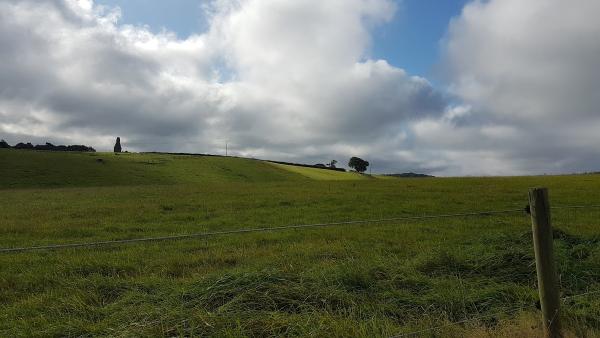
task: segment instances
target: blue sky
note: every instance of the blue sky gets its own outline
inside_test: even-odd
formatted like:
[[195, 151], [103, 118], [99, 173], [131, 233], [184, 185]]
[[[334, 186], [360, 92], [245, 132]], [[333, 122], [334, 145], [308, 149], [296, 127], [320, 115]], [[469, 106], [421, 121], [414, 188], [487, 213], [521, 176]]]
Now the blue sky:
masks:
[[432, 73], [432, 67], [439, 61], [439, 44], [445, 33], [451, 18], [459, 15], [466, 0], [407, 0], [400, 3], [398, 11], [392, 22], [379, 28], [374, 34], [373, 51], [373, 57], [385, 59], [393, 65], [407, 70], [410, 74], [431, 77]]
[[194, 33], [204, 31], [206, 27], [206, 23], [203, 16], [202, 5], [207, 1], [188, 0], [96, 0], [95, 4], [110, 6], [119, 6], [122, 11], [122, 23], [140, 25], [148, 25], [152, 31], [157, 32], [164, 28], [176, 32], [182, 39]]
[[[398, 2], [398, 10], [393, 20], [387, 24], [376, 28], [373, 34], [372, 58], [384, 59], [394, 66], [403, 68], [413, 75], [425, 76], [435, 82], [435, 76], [431, 70], [439, 60], [439, 44], [445, 33], [451, 18], [459, 15], [467, 0], [406, 0]], [[203, 17], [202, 6], [205, 1], [191, 0], [165, 0], [161, 1], [135, 0], [96, 0], [98, 4], [110, 6], [119, 6], [122, 10], [122, 23], [141, 25], [148, 25], [152, 31], [157, 32], [164, 28], [177, 33], [179, 37], [184, 38], [194, 33], [201, 32], [206, 29], [206, 23]]]

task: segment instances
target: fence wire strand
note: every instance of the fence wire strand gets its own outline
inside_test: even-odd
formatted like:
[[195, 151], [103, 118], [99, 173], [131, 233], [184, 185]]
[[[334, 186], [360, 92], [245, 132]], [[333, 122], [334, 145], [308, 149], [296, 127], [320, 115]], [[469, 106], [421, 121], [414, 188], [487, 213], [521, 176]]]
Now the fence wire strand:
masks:
[[[492, 317], [499, 316], [503, 314], [508, 315], [524, 310], [539, 310], [536, 306], [532, 305], [533, 306], [522, 306], [515, 308], [510, 308], [504, 311], [477, 316], [453, 322], [435, 326], [428, 327], [418, 330], [402, 333], [390, 337], [388, 338], [408, 337], [419, 336], [425, 333], [439, 330], [457, 325], [465, 324], [471, 322]], [[600, 208], [600, 205], [561, 205], [557, 206], [552, 206], [551, 209], [562, 210], [572, 210], [572, 212], [583, 209], [596, 209]], [[600, 290], [594, 290], [573, 295], [561, 297], [560, 300], [562, 304], [566, 301], [587, 296], [600, 294]], [[464, 285], [460, 284], [460, 288], [463, 289]], [[472, 287], [474, 285], [470, 284], [468, 285]], [[479, 286], [479, 283], [474, 284]]]
[[[301, 224], [282, 226], [218, 231], [154, 237], [102, 241], [79, 243], [53, 244], [38, 246], [6, 248], [0, 248], [0, 253], [13, 253], [43, 250], [52, 250], [74, 248], [106, 246], [113, 245], [176, 240], [238, 234], [277, 231], [293, 229], [312, 228], [345, 225], [379, 223], [395, 221], [407, 221], [458, 217], [485, 216], [526, 212], [527, 208], [517, 209], [498, 210], [464, 213], [441, 214], [435, 215], [409, 216], [388, 218], [334, 222], [327, 223]], [[600, 208], [600, 205], [566, 205], [562, 206], [554, 206], [550, 209], [583, 209]]]
[[600, 208], [600, 205], [566, 205], [560, 206], [552, 206], [551, 209], [587, 209]]
[[[227, 230], [156, 237], [126, 239], [101, 241], [81, 243], [52, 244], [39, 246], [4, 248], [0, 248], [0, 253], [16, 253], [43, 250], [53, 250], [75, 248], [94, 247], [127, 244], [137, 243], [166, 241], [229, 235], [267, 232], [300, 229], [319, 228], [346, 225], [368, 224], [405, 221], [425, 220], [451, 218], [484, 216], [525, 213], [527, 208], [485, 211], [475, 212], [412, 216], [357, 220], [322, 223], [302, 224], [268, 227]], [[492, 317], [497, 317], [503, 315], [511, 315], [524, 310], [536, 309], [534, 305], [528, 306], [523, 305], [513, 308], [508, 308], [502, 311], [466, 318], [458, 321], [430, 327], [410, 332], [401, 333], [390, 337], [391, 338], [415, 336], [421, 334]], [[551, 209], [572, 209], [576, 210], [587, 209], [599, 209], [600, 205], [560, 205], [551, 207]], [[589, 295], [600, 294], [600, 290], [567, 296], [560, 298], [561, 302]], [[169, 317], [169, 314], [164, 314], [157, 319], [160, 323]], [[459, 273], [458, 277], [461, 282], [461, 289], [464, 293], [464, 287]], [[181, 305], [186, 306], [191, 301], [184, 301]], [[463, 294], [463, 302], [469, 301]], [[128, 326], [132, 324], [124, 324]]]
[[595, 294], [600, 294], [600, 289], [599, 291], [595, 291], [587, 292], [579, 294], [568, 296], [562, 297], [561, 300], [564, 301], [570, 299], [577, 298], [588, 295]]
[[397, 221], [405, 221], [435, 219], [459, 217], [488, 216], [502, 214], [523, 213], [525, 209], [510, 209], [506, 210], [500, 210], [464, 213], [443, 214], [433, 215], [410, 216], [376, 219], [346, 221], [325, 223], [303, 224], [258, 228], [240, 229], [208, 232], [155, 237], [101, 241], [81, 243], [53, 244], [40, 246], [5, 248], [0, 248], [0, 253], [14, 253], [41, 250], [52, 250], [72, 248], [93, 247], [112, 245], [126, 244], [148, 242], [154, 242], [195, 238], [210, 237], [214, 236], [278, 231], [296, 229], [325, 227], [346, 225], [381, 223]]

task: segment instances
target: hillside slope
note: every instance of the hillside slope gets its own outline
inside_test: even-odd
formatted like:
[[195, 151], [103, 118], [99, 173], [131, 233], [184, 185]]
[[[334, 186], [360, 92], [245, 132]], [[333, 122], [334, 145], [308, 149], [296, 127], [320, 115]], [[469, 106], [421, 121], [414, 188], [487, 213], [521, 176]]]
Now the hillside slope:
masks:
[[[169, 241], [158, 241], [21, 252], [5, 252], [0, 255], [0, 337], [61, 336], [169, 336], [256, 337], [307, 336], [330, 337], [388, 337], [444, 325], [438, 337], [541, 337], [530, 216], [521, 211], [527, 203], [527, 189], [533, 186], [548, 186], [553, 207], [552, 220], [555, 231], [555, 254], [563, 298], [564, 326], [571, 336], [600, 337], [600, 298], [590, 292], [600, 289], [599, 208], [563, 208], [570, 205], [599, 205], [600, 175], [474, 178], [391, 178], [350, 181], [314, 179], [265, 162], [245, 159], [154, 154], [97, 154], [0, 151], [0, 187], [26, 187], [0, 190], [0, 249], [216, 233], [220, 235]], [[515, 210], [508, 212], [449, 217], [448, 215], [492, 210]], [[325, 226], [283, 228], [305, 224]], [[362, 220], [381, 220], [373, 223], [351, 223]], [[447, 215], [442, 217], [412, 217], [425, 215]], [[67, 189], [43, 189], [60, 185]]]
[[367, 179], [371, 176], [362, 175], [355, 172], [344, 172], [329, 170], [314, 168], [305, 167], [275, 163], [269, 163], [272, 165], [290, 172], [295, 173], [314, 180], [339, 180], [343, 181], [348, 180], [362, 180]]
[[165, 154], [101, 153], [71, 153], [0, 149], [0, 189], [13, 188], [68, 187], [136, 185], [158, 184], [197, 183], [241, 182], [264, 182], [306, 180], [304, 176], [261, 161], [228, 157], [169, 155]]

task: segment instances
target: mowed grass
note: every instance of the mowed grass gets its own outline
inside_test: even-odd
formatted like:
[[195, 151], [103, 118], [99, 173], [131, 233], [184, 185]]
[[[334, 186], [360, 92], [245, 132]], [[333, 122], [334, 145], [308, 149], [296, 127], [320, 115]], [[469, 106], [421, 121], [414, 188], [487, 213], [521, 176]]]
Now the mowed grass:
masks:
[[[502, 215], [447, 218], [334, 226], [323, 228], [229, 235], [174, 241], [87, 248], [0, 254], [0, 336], [267, 336], [386, 337], [473, 318], [479, 319], [426, 332], [420, 336], [452, 337], [541, 336], [529, 216], [520, 213]], [[524, 208], [529, 186], [548, 186], [553, 205], [599, 204], [600, 175], [499, 178], [316, 180], [258, 161], [230, 158], [127, 154], [73, 154], [15, 151], [0, 151], [0, 236], [3, 248], [146, 237], [285, 225]], [[555, 246], [563, 297], [600, 290], [600, 262], [599, 209], [555, 209], [552, 214], [556, 230]], [[598, 336], [600, 325], [600, 300], [593, 294], [564, 300], [563, 324], [572, 336]], [[103, 165], [95, 161], [97, 156], [107, 160]], [[34, 179], [18, 171], [25, 168]], [[109, 164], [115, 171], [104, 171]]]
[[274, 163], [270, 163], [279, 168], [295, 173], [314, 180], [361, 180], [370, 178], [370, 176], [364, 175], [359, 174], [355, 172], [344, 172], [314, 168], [304, 167]]

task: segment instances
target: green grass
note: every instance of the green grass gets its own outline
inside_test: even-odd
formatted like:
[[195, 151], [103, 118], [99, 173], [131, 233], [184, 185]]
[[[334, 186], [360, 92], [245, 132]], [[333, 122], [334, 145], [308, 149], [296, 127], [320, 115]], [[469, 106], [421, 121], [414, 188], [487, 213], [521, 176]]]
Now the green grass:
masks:
[[[521, 214], [437, 219], [235, 235], [178, 241], [24, 253], [0, 254], [0, 336], [275, 336], [382, 337], [481, 316], [480, 320], [435, 331], [435, 336], [450, 337], [514, 336], [529, 337], [540, 334], [530, 228], [528, 216]], [[127, 154], [72, 154], [0, 150], [0, 232], [2, 247], [11, 247], [145, 237], [233, 229], [456, 212], [521, 208], [526, 204], [528, 187], [548, 186], [553, 205], [599, 204], [600, 175], [493, 178], [318, 180], [259, 161], [230, 158]], [[600, 289], [600, 237], [598, 231], [599, 210], [559, 210], [552, 212], [556, 233], [555, 247], [564, 297]], [[570, 299], [563, 304], [565, 326], [575, 336], [600, 334], [600, 299], [592, 295]], [[505, 311], [522, 305], [523, 311]], [[105, 159], [105, 165], [94, 161], [98, 157]]]
[[246, 182], [266, 182], [303, 180], [301, 176], [275, 167], [265, 162], [253, 160], [212, 156], [184, 156], [152, 154], [74, 153], [23, 151], [0, 149], [0, 188], [19, 188], [40, 187], [47, 188], [93, 186], [118, 186], [197, 183]]
[[315, 180], [361, 180], [371, 178], [368, 176], [359, 174], [355, 172], [342, 172], [330, 170], [297, 166], [274, 163], [270, 163], [277, 167], [303, 176]]

